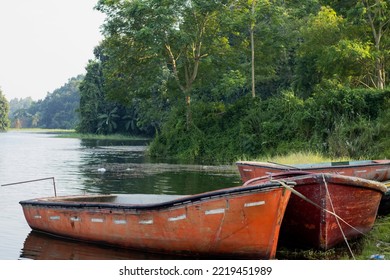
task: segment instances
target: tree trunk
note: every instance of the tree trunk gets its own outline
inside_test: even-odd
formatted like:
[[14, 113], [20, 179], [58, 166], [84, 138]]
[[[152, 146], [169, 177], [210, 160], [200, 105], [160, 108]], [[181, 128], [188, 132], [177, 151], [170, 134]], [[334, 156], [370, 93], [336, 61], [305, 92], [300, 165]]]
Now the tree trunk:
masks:
[[252, 80], [252, 95], [253, 99], [256, 95], [255, 90], [255, 66], [254, 62], [255, 58], [254, 41], [254, 33], [255, 21], [253, 17], [255, 16], [255, 0], [252, 0], [252, 12], [251, 10], [252, 15], [250, 31], [251, 49], [251, 62], [252, 70], [251, 68]]
[[384, 89], [385, 85], [385, 73], [383, 60], [381, 58], [377, 58], [376, 61], [376, 85], [377, 89]]
[[385, 61], [383, 57], [381, 57], [381, 41], [383, 34], [387, 28], [390, 21], [388, 20], [384, 22], [380, 18], [384, 16], [382, 8], [377, 11], [374, 11], [375, 7], [379, 7], [379, 1], [376, 1], [375, 5], [370, 5], [368, 1], [361, 0], [367, 11], [367, 18], [370, 25], [374, 40], [376, 53], [377, 56], [375, 62], [375, 78], [374, 82], [377, 89], [384, 89], [385, 85]]
[[186, 97], [186, 124], [187, 132], [190, 128], [190, 125], [192, 122], [191, 104], [191, 98], [189, 94], [187, 94]]

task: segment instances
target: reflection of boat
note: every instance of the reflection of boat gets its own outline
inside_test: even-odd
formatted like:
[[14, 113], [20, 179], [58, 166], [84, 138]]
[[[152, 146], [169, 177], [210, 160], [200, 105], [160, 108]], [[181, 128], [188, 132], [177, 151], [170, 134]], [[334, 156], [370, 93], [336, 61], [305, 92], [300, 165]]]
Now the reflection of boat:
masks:
[[21, 252], [20, 258], [23, 258], [37, 260], [120, 260], [124, 259], [145, 260], [151, 260], [166, 259], [168, 255], [160, 255], [128, 250], [121, 249], [109, 246], [105, 246], [61, 238], [38, 232], [33, 230], [28, 234]]
[[236, 163], [240, 173], [241, 177], [244, 182], [252, 178], [268, 175], [274, 173], [289, 171], [304, 171], [320, 173], [334, 173], [347, 176], [354, 176], [366, 179], [380, 181], [390, 180], [390, 160], [366, 160], [362, 161], [329, 162], [321, 163], [289, 165], [265, 162], [245, 161], [240, 161]]
[[55, 197], [27, 200], [21, 202], [26, 220], [32, 229], [56, 235], [85, 241], [94, 242], [147, 251], [179, 254], [229, 256], [244, 258], [274, 258], [278, 240], [280, 226], [289, 197], [291, 192], [283, 187], [278, 183], [264, 182], [260, 184], [248, 184], [239, 187], [229, 188], [188, 196], [150, 195], [94, 195]]
[[[311, 173], [299, 171], [282, 173], [272, 175], [273, 180], [282, 180], [287, 178], [296, 184], [287, 206], [280, 234], [280, 238], [283, 242], [306, 245], [326, 250], [346, 240], [361, 236], [371, 230], [376, 219], [379, 204], [383, 195], [387, 189], [385, 185], [379, 182], [367, 180], [361, 178], [328, 173]], [[247, 181], [249, 183], [267, 181], [272, 176], [265, 176]]]

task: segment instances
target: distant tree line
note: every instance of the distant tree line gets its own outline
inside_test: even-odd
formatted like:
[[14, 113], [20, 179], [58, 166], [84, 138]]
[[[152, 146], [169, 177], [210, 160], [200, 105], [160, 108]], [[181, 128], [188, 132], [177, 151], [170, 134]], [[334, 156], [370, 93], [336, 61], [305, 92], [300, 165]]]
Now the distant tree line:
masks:
[[67, 129], [74, 129], [78, 123], [79, 119], [77, 111], [79, 107], [80, 96], [79, 87], [80, 84], [83, 79], [83, 75], [79, 75], [78, 77], [72, 78], [63, 86], [48, 94], [43, 100], [33, 101], [31, 97], [18, 99], [16, 98], [9, 101], [10, 109], [8, 117], [11, 123], [11, 127], [20, 128], [45, 128], [52, 129], [56, 128]]

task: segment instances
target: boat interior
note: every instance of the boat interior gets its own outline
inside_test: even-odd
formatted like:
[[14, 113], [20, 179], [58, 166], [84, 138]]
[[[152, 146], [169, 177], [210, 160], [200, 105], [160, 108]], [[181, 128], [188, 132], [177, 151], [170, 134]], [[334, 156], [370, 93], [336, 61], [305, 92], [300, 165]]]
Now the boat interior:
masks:
[[365, 165], [369, 165], [375, 163], [381, 163], [379, 162], [378, 162], [370, 160], [363, 160], [359, 161], [344, 161], [332, 162], [328, 162], [305, 164], [294, 164], [293, 166], [297, 168], [311, 168], [316, 167], [314, 168], [322, 167], [326, 167], [343, 166], [347, 166], [351, 165], [352, 166]]
[[175, 195], [153, 194], [122, 194], [118, 195], [112, 194], [105, 195], [92, 195], [72, 196], [56, 197], [44, 199], [43, 200], [54, 202], [73, 202], [94, 203], [98, 203], [121, 204], [151, 204], [162, 203], [170, 201], [177, 199], [187, 197], [184, 195]]

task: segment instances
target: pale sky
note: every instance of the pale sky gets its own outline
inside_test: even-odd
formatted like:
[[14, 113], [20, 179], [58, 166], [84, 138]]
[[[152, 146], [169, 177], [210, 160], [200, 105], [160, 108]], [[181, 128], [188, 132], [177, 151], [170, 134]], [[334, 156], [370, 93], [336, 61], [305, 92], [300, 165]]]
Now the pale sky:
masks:
[[93, 50], [102, 39], [100, 28], [104, 20], [103, 14], [93, 9], [98, 0], [0, 0], [0, 87], [8, 101], [14, 98], [24, 98], [30, 96], [35, 100], [42, 99], [49, 93], [62, 86], [71, 78], [84, 73], [88, 60], [94, 58]]

